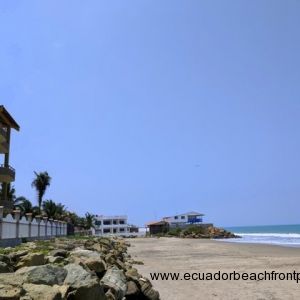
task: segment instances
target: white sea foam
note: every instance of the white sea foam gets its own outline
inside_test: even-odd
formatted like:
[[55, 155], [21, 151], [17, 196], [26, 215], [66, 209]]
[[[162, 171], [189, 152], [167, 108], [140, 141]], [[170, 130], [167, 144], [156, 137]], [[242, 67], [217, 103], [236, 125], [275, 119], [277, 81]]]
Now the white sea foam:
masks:
[[298, 233], [235, 233], [236, 235], [243, 236], [247, 236], [266, 237], [270, 237], [287, 238], [299, 238], [300, 240], [300, 234]]
[[229, 242], [244, 243], [252, 243], [271, 244], [280, 245], [291, 246], [295, 246], [300, 247], [300, 234], [298, 233], [235, 233], [242, 238], [230, 239], [225, 240]]

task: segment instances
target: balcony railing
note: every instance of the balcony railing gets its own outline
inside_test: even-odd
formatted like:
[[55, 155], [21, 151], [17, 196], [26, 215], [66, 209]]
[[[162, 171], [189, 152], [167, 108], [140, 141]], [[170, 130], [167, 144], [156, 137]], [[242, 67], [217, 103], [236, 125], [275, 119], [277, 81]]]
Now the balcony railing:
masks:
[[0, 167], [0, 182], [10, 183], [11, 182], [15, 180], [15, 169], [10, 166], [5, 165], [1, 164]]

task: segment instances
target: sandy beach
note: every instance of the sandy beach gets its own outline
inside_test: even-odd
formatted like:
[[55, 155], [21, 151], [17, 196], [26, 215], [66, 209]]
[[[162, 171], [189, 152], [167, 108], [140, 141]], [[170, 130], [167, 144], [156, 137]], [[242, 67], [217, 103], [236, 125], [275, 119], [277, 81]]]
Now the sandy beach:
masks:
[[[251, 244], [242, 244], [222, 242], [209, 240], [191, 239], [165, 238], [139, 238], [128, 240], [132, 244], [128, 251], [134, 259], [143, 261], [145, 265], [136, 265], [137, 269], [144, 275], [150, 279], [150, 272], [178, 272], [182, 275], [185, 273], [199, 273], [234, 272], [273, 272], [300, 272], [300, 248], [292, 248], [269, 245]], [[292, 280], [263, 280], [259, 281], [245, 280], [231, 281], [217, 280], [160, 280], [151, 280], [152, 284], [160, 293], [162, 300], [208, 299], [300, 299], [300, 283]]]

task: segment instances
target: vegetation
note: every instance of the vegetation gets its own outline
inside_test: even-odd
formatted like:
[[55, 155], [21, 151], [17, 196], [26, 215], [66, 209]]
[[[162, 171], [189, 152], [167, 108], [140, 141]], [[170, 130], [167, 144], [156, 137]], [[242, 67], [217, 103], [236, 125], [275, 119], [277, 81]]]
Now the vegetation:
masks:
[[[38, 206], [34, 206], [30, 200], [23, 196], [17, 197], [15, 188], [9, 184], [7, 190], [8, 192], [7, 199], [13, 203], [14, 209], [20, 210], [22, 217], [28, 213], [32, 213], [33, 217], [40, 215], [57, 220], [65, 221], [75, 227], [79, 227], [86, 230], [89, 230], [94, 227], [95, 216], [91, 213], [87, 212], [84, 217], [80, 217], [74, 212], [69, 211], [62, 203], [58, 203], [50, 199], [42, 201], [44, 196], [48, 187], [49, 187], [51, 182], [51, 178], [46, 170], [45, 172], [39, 172], [41, 173], [34, 172], [36, 178], [33, 180], [31, 185], [36, 189], [37, 193], [38, 202]], [[3, 183], [0, 187], [0, 199], [4, 197], [4, 188]]]
[[85, 217], [84, 228], [88, 230], [94, 227], [94, 224], [95, 216], [87, 212], [85, 215]]
[[31, 202], [31, 201], [26, 198], [22, 196], [21, 197], [17, 197], [16, 199], [14, 208], [20, 210], [22, 215], [26, 215], [28, 213], [32, 213], [34, 217], [39, 214], [39, 209], [37, 206], [33, 206]]
[[38, 198], [38, 202], [39, 212], [41, 212], [42, 200], [48, 186], [50, 186], [51, 178], [48, 173], [48, 172], [44, 171], [46, 172], [39, 172], [41, 173], [34, 172], [34, 173], [36, 177], [33, 181], [32, 183], [32, 187], [33, 187], [36, 189]]
[[[10, 184], [8, 184], [7, 191], [7, 200], [13, 202], [16, 200], [15, 190], [14, 186], [13, 186]], [[1, 184], [0, 193], [0, 198], [2, 199], [6, 198], [4, 196], [4, 183]]]
[[170, 236], [179, 237], [193, 235], [205, 235], [208, 233], [208, 229], [205, 227], [193, 225], [191, 225], [185, 228], [181, 228], [177, 227], [178, 228], [171, 228], [165, 232], [163, 232], [155, 234], [155, 236]]
[[60, 203], [56, 204], [53, 200], [47, 200], [42, 203], [43, 210], [43, 214], [49, 218], [51, 218], [59, 220], [64, 219], [66, 211], [65, 207], [64, 205]]

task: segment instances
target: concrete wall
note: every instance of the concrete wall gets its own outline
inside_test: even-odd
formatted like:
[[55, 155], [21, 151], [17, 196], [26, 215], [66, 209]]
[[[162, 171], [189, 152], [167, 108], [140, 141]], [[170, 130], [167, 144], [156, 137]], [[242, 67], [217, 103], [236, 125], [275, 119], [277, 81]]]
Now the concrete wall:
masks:
[[65, 222], [50, 219], [46, 218], [37, 217], [33, 220], [31, 214], [27, 214], [27, 215], [20, 218], [20, 211], [14, 211], [14, 217], [10, 214], [3, 218], [3, 206], [0, 206], [0, 246], [4, 244], [14, 243], [13, 238], [17, 244], [21, 238], [36, 239], [44, 239], [56, 236], [63, 236], [67, 235], [67, 223]]

